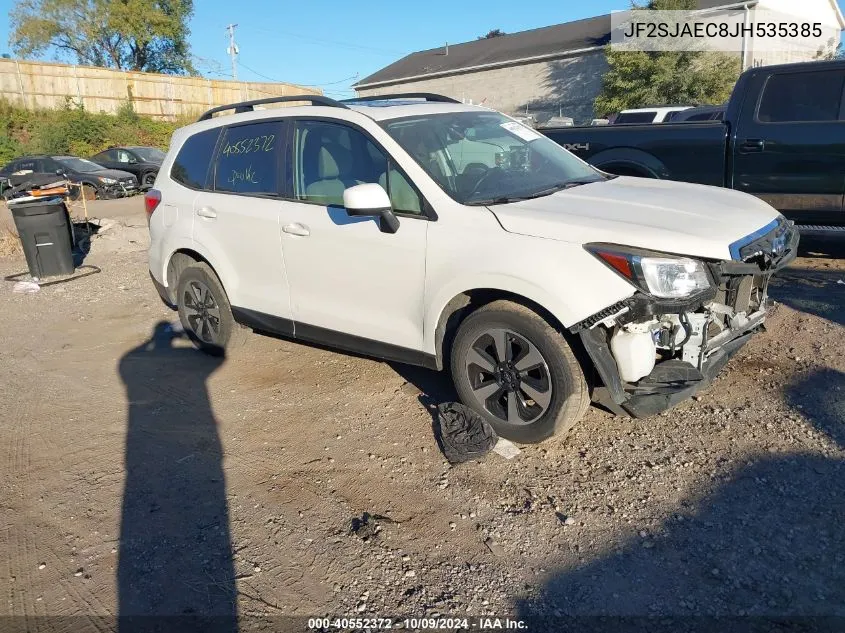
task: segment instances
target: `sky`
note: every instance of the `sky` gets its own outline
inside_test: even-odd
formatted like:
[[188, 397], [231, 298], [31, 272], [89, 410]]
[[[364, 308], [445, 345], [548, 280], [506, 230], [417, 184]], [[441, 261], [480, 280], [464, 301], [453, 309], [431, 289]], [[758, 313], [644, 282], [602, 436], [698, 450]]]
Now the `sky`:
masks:
[[[195, 64], [204, 77], [231, 78], [231, 64], [226, 52], [228, 45], [227, 23], [238, 24], [234, 34], [239, 48], [238, 79], [253, 81], [283, 81], [320, 87], [327, 95], [339, 98], [352, 95], [351, 84], [411, 52], [472, 40], [496, 27], [508, 33], [555, 24], [629, 8], [629, 0], [534, 0], [525, 4], [512, 0], [436, 0], [380, 2], [371, 1], [267, 0], [194, 0], [195, 14], [190, 25], [190, 42]], [[0, 20], [0, 53], [10, 52], [8, 20]], [[15, 0], [0, 0], [0, 14], [8, 14]]]

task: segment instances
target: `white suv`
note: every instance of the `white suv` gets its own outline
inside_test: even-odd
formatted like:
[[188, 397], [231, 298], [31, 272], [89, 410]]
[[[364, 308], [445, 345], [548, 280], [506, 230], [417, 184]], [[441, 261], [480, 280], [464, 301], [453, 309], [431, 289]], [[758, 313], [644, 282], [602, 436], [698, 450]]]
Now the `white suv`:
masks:
[[[242, 327], [433, 369], [450, 368], [460, 399], [484, 416], [501, 436], [533, 443], [571, 428], [593, 399], [615, 412], [640, 417], [662, 411], [701, 389], [764, 323], [769, 275], [796, 257], [798, 234], [772, 207], [750, 196], [725, 189], [605, 175], [538, 133], [497, 112], [434, 95], [413, 94], [338, 102], [324, 97], [285, 97], [216, 108], [177, 132], [146, 204], [151, 234], [150, 273], [164, 301], [177, 308], [186, 331], [200, 350], [220, 354]], [[258, 110], [265, 102], [305, 100], [311, 104]], [[230, 108], [235, 114], [212, 117]]]

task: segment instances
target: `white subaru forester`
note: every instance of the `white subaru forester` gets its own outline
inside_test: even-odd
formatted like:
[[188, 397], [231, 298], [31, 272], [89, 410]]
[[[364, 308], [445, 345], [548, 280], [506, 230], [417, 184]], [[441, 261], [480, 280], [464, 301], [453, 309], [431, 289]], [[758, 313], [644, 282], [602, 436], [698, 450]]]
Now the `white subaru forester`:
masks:
[[[769, 277], [796, 257], [798, 236], [792, 225], [767, 204], [749, 195], [711, 187], [608, 175], [593, 168], [537, 132], [497, 112], [435, 95], [411, 94], [339, 102], [320, 96], [272, 98], [211, 109], [196, 123], [176, 131], [154, 187], [145, 197], [151, 235], [150, 273], [163, 300], [177, 309], [185, 330], [200, 350], [220, 355], [245, 328], [439, 370], [450, 369], [460, 400], [484, 416], [502, 437], [533, 443], [570, 429], [593, 400], [619, 414], [643, 417], [665, 410], [707, 385], [737, 350], [764, 325]], [[277, 101], [289, 107], [259, 109]]]

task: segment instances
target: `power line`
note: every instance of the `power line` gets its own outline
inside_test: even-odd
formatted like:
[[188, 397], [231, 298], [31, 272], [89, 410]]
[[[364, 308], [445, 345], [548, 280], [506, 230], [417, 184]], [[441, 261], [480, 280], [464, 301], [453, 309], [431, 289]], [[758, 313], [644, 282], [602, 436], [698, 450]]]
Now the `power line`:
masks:
[[385, 55], [395, 56], [399, 55], [402, 56], [407, 55], [407, 52], [402, 52], [394, 50], [376, 48], [343, 41], [312, 37], [297, 33], [278, 31], [273, 31], [257, 28], [250, 28], [255, 32], [277, 36], [281, 35], [298, 38], [324, 44], [375, 53]]
[[[305, 87], [320, 87], [341, 84], [348, 81], [357, 79], [359, 75], [356, 73], [355, 75], [336, 81], [319, 84], [296, 84]], [[267, 80], [274, 82], [285, 83], [280, 80], [263, 74], [241, 62], [241, 66], [256, 75]]]

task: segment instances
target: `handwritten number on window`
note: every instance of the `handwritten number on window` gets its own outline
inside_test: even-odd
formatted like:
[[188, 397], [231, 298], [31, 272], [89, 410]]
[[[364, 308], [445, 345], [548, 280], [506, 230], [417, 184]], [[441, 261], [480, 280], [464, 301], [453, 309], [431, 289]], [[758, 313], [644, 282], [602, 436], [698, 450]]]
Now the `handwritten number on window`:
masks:
[[228, 142], [222, 153], [226, 156], [248, 154], [256, 152], [271, 152], [274, 148], [275, 134], [269, 134], [246, 139], [242, 139], [230, 144]]

